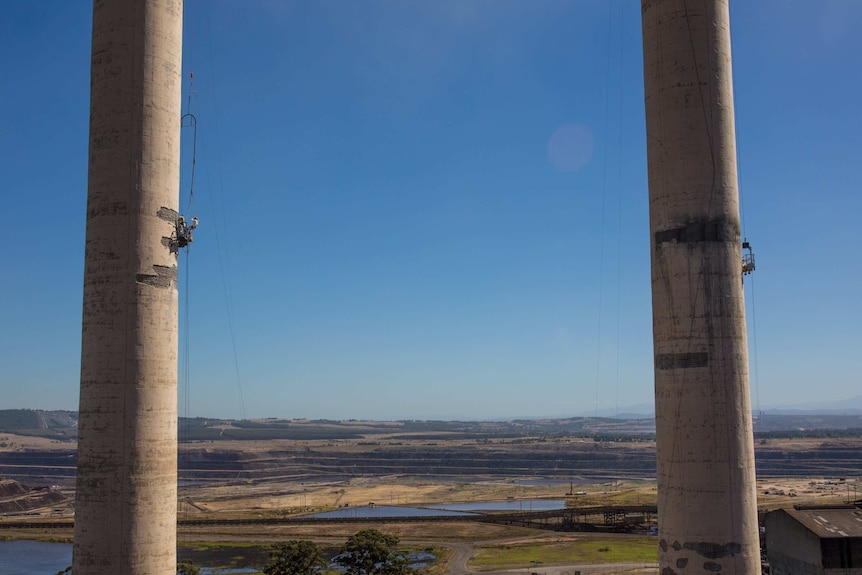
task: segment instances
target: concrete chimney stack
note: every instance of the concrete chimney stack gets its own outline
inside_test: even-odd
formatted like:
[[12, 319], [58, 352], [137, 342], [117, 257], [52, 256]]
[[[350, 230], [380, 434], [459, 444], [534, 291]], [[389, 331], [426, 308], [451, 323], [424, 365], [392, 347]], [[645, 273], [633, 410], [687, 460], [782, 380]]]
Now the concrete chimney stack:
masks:
[[177, 257], [169, 242], [174, 232], [178, 206], [181, 93], [182, 0], [95, 0], [93, 14], [88, 192], [84, 288], [78, 460], [73, 565], [75, 575], [174, 575], [176, 571], [177, 436]]
[[660, 568], [662, 575], [687, 574], [757, 575], [760, 571], [754, 457], [743, 290], [728, 0], [642, 0], [642, 19], [649, 186], [656, 410]]

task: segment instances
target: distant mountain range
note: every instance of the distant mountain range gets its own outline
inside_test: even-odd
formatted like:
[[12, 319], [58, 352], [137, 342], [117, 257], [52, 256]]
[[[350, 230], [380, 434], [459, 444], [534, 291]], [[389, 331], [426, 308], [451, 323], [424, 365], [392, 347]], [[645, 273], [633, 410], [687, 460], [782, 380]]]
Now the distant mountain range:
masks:
[[617, 419], [650, 419], [654, 418], [654, 404], [641, 403], [641, 404], [602, 408], [581, 411], [572, 415], [575, 417], [605, 417]]
[[[761, 407], [758, 411], [754, 405], [755, 410], [767, 415], [862, 415], [862, 395], [839, 401], [815, 402], [794, 405], [772, 406]], [[616, 419], [643, 419], [654, 418], [655, 414], [654, 405], [643, 403], [612, 408], [601, 408], [597, 410], [587, 410], [575, 413], [573, 417], [608, 417]]]
[[784, 414], [792, 415], [807, 414], [830, 415], [858, 415], [862, 414], [862, 395], [858, 395], [845, 400], [824, 402], [814, 402], [801, 405], [772, 406], [761, 409], [764, 413], [777, 415]]
[[[654, 411], [651, 403], [585, 411], [578, 414], [546, 417], [516, 417], [491, 421], [433, 421], [404, 420], [388, 422], [372, 421], [289, 420], [272, 418], [261, 420], [225, 420], [217, 418], [179, 418], [180, 436], [186, 439], [261, 439], [358, 438], [386, 430], [391, 433], [395, 428], [404, 433], [441, 433], [459, 437], [492, 436], [558, 435], [649, 434], [654, 432]], [[754, 428], [756, 433], [787, 431], [806, 434], [814, 430], [852, 430], [857, 434], [862, 430], [862, 395], [844, 401], [811, 403], [801, 406], [770, 407], [758, 410], [754, 415]], [[64, 440], [77, 439], [77, 411], [48, 411], [24, 409], [0, 409], [0, 432]]]

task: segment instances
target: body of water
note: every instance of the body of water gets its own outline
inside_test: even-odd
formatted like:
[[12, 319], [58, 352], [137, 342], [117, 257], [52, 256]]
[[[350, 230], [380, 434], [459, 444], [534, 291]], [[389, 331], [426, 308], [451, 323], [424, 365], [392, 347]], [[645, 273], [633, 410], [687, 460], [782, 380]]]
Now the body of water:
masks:
[[472, 514], [456, 510], [416, 508], [397, 506], [389, 506], [381, 505], [379, 506], [365, 506], [346, 508], [305, 516], [316, 518], [366, 518], [399, 517], [442, 516], [449, 516], [470, 515]]
[[507, 500], [476, 502], [470, 502], [436, 505], [430, 506], [436, 509], [440, 509], [454, 511], [470, 511], [474, 512], [491, 511], [510, 511], [514, 512], [529, 511], [543, 511], [556, 510], [565, 508], [565, 499], [508, 499]]
[[479, 512], [504, 511], [518, 512], [525, 511], [544, 511], [561, 509], [565, 508], [565, 499], [513, 499], [507, 500], [430, 505], [422, 508], [383, 505], [375, 506], [362, 506], [342, 509], [309, 515], [306, 517], [321, 518], [371, 518], [394, 517], [450, 516], [469, 515]]
[[0, 541], [0, 572], [4, 575], [54, 575], [72, 564], [72, 545], [68, 543], [51, 543], [21, 540]]
[[[13, 540], [11, 541], [0, 541], [0, 575], [55, 575], [72, 564], [72, 543], [53, 543], [23, 540]], [[260, 572], [259, 569], [246, 568], [242, 569], [229, 569], [221, 570], [201, 567], [201, 575], [222, 575]]]

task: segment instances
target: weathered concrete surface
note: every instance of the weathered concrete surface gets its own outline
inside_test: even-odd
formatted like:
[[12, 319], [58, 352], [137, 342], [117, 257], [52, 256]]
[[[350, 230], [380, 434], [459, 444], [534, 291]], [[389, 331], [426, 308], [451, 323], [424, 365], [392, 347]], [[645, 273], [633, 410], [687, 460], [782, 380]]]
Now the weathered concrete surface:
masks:
[[760, 572], [754, 465], [742, 278], [728, 0], [642, 0], [642, 15], [649, 184], [656, 404], [658, 501], [660, 524], [661, 574], [710, 573], [753, 575]]
[[177, 323], [176, 255], [168, 248], [178, 204], [181, 92], [182, 0], [95, 0], [94, 5], [91, 84], [89, 171], [84, 292], [78, 461], [73, 566], [75, 575], [174, 575], [176, 564], [176, 535], [177, 409], [176, 405]]

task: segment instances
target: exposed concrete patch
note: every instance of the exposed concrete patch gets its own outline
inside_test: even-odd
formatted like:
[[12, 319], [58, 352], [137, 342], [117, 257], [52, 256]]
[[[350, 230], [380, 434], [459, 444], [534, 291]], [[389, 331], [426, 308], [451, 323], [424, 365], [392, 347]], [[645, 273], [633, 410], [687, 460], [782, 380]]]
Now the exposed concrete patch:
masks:
[[136, 282], [159, 288], [169, 288], [176, 284], [178, 272], [176, 266], [164, 266], [154, 265], [153, 267], [156, 274], [136, 274]]
[[655, 356], [655, 369], [664, 370], [709, 367], [709, 354], [705, 352], [696, 352], [693, 353], [659, 354]]
[[178, 216], [178, 212], [170, 208], [165, 207], [161, 207], [157, 213], [157, 217], [165, 221], [172, 223], [176, 223]]

